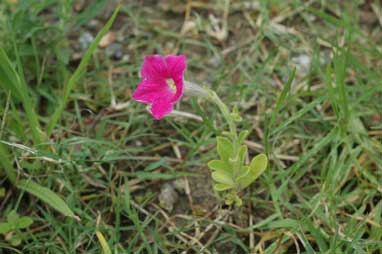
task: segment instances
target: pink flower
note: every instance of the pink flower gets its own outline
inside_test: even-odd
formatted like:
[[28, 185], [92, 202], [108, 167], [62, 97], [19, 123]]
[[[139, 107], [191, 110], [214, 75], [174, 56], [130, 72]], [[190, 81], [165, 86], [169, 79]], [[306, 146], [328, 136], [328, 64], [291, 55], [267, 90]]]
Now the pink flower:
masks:
[[180, 100], [183, 94], [184, 86], [183, 80], [186, 67], [186, 56], [182, 55], [177, 56], [175, 55], [168, 55], [164, 57], [157, 55], [153, 55], [144, 57], [144, 62], [141, 69], [142, 80], [135, 91], [132, 96], [136, 101], [151, 105], [150, 111], [155, 118], [159, 120], [172, 111], [175, 103]]

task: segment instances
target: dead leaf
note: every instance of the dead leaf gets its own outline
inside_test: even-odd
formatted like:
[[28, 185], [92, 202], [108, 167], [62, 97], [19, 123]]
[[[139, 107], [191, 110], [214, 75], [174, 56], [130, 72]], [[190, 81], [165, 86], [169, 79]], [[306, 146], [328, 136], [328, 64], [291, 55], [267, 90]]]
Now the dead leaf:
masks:
[[115, 41], [116, 37], [116, 36], [115, 32], [109, 31], [111, 32], [106, 33], [101, 40], [99, 44], [99, 47], [104, 48], [108, 47], [111, 44]]

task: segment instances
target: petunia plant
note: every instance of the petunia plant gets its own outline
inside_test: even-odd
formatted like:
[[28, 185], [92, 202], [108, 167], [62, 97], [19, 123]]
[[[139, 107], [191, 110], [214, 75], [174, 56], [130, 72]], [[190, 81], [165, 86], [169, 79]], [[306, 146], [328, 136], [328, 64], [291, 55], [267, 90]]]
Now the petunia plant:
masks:
[[174, 104], [180, 100], [184, 93], [204, 98], [213, 103], [218, 107], [229, 127], [229, 131], [223, 131], [221, 136], [216, 137], [218, 159], [212, 160], [208, 163], [208, 167], [212, 170], [212, 178], [214, 181], [214, 190], [222, 194], [227, 205], [234, 204], [238, 206], [242, 205], [241, 193], [263, 173], [267, 166], [268, 160], [265, 154], [256, 155], [247, 165], [246, 161], [248, 149], [244, 142], [249, 134], [248, 130], [237, 131], [237, 125], [242, 119], [239, 114], [237, 106], [231, 112], [228, 108], [215, 92], [207, 87], [202, 87], [194, 83], [190, 82], [184, 80], [184, 73], [187, 67], [185, 55], [169, 55], [167, 56], [153, 55], [145, 57], [140, 73], [142, 79], [132, 96], [134, 100], [150, 105], [150, 112], [158, 120], [169, 114], [173, 110]]

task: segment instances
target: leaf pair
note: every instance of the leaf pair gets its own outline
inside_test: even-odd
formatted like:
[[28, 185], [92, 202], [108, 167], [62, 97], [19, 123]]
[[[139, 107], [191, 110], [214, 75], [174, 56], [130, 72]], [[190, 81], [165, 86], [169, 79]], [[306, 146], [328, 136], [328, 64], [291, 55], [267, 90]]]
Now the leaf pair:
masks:
[[236, 179], [236, 180], [240, 187], [240, 189], [243, 189], [247, 187], [253, 182], [264, 172], [266, 168], [268, 163], [268, 159], [266, 155], [264, 154], [259, 154], [253, 158], [249, 166], [243, 167], [247, 169], [246, 170], [243, 174]]
[[6, 222], [0, 223], [0, 234], [5, 234], [11, 231], [22, 229], [29, 227], [33, 222], [33, 221], [30, 217], [24, 216], [19, 216], [16, 211], [12, 210], [12, 211], [8, 213]]
[[209, 168], [213, 170], [212, 177], [218, 183], [213, 187], [218, 191], [222, 191], [234, 188], [237, 185], [241, 190], [247, 187], [259, 177], [265, 170], [267, 166], [268, 162], [267, 156], [264, 154], [260, 154], [253, 158], [249, 166], [242, 166], [241, 168], [242, 174], [235, 179], [233, 179], [233, 175], [230, 168], [229, 164], [221, 160], [213, 160], [208, 163]]
[[218, 182], [214, 186], [215, 191], [222, 191], [231, 189], [235, 187], [233, 168], [232, 161], [233, 160], [232, 156], [234, 152], [234, 148], [232, 142], [228, 138], [222, 137], [217, 137], [217, 149], [220, 160], [213, 160], [208, 163], [208, 167], [213, 170], [212, 177], [215, 182]]
[[233, 176], [231, 166], [228, 162], [221, 160], [213, 160], [208, 163], [208, 167], [212, 170], [213, 170], [212, 177], [215, 182], [217, 182], [218, 183], [214, 185], [214, 189], [217, 191], [222, 191], [234, 188], [235, 184], [233, 180]]
[[214, 187], [215, 190], [220, 192], [222, 191], [233, 190], [233, 193], [228, 193], [226, 203], [232, 203], [241, 204], [241, 201], [236, 192], [244, 189], [256, 180], [266, 169], [268, 162], [267, 156], [264, 154], [260, 154], [253, 158], [249, 165], [244, 164], [247, 156], [247, 146], [242, 144], [249, 131], [244, 131], [240, 133], [239, 137], [240, 143], [237, 139], [233, 142], [229, 139], [225, 137], [217, 137], [217, 151], [219, 156], [219, 160], [213, 160], [208, 163], [208, 167], [213, 170], [212, 177], [215, 182]]
[[33, 223], [33, 221], [30, 217], [24, 216], [19, 216], [15, 210], [10, 211], [7, 216], [7, 221], [5, 222], [0, 223], [0, 234], [3, 234], [6, 241], [10, 243], [11, 245], [16, 246], [20, 245], [22, 241], [23, 237], [24, 234], [19, 230], [27, 228]]

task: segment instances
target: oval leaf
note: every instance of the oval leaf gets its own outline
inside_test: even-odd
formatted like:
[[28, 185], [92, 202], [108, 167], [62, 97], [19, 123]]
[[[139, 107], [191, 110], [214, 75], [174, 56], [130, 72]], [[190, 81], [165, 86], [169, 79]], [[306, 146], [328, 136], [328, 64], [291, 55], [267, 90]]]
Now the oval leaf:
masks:
[[264, 154], [260, 154], [258, 155], [252, 159], [252, 160], [249, 167], [250, 167], [252, 177], [254, 177], [254, 180], [258, 178], [264, 171], [266, 168], [268, 163], [268, 159], [266, 155]]
[[4, 223], [0, 223], [0, 234], [4, 234], [7, 233], [12, 230], [12, 227], [9, 223], [5, 222]]
[[234, 186], [234, 183], [231, 177], [227, 172], [223, 171], [216, 171], [212, 173], [212, 177], [216, 182], [221, 183], [232, 186]]
[[220, 160], [212, 160], [207, 164], [210, 169], [213, 170], [220, 170], [224, 171], [229, 172], [231, 171], [231, 167], [228, 162], [227, 162]]
[[22, 217], [18, 220], [17, 227], [20, 229], [28, 228], [32, 223], [33, 225], [33, 221], [30, 217], [24, 216]]
[[246, 178], [246, 176], [247, 178], [250, 172], [250, 168], [247, 166], [242, 166], [240, 170], [240, 174], [236, 179], [236, 181], [240, 182], [242, 178], [243, 179]]
[[233, 153], [233, 146], [231, 142], [228, 138], [222, 137], [217, 137], [217, 148], [218, 154], [222, 160], [227, 161]]
[[227, 185], [219, 183], [217, 184], [216, 184], [212, 187], [217, 191], [223, 191], [228, 190], [233, 188], [233, 186], [229, 185]]
[[249, 170], [245, 173], [236, 179], [238, 183], [242, 189], [246, 188], [248, 186], [254, 181], [263, 173], [267, 166], [268, 160], [266, 155], [264, 154], [260, 154], [255, 157], [252, 160], [249, 166]]

